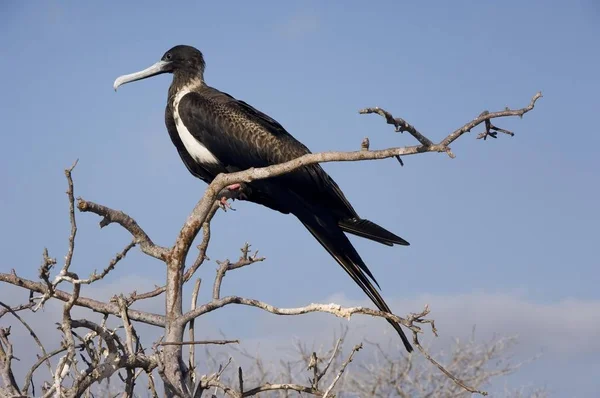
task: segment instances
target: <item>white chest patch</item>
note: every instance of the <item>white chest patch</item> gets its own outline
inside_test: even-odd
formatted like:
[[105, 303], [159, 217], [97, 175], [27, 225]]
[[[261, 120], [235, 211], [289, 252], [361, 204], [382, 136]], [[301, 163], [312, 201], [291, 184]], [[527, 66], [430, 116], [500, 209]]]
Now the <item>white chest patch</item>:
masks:
[[176, 96], [173, 103], [174, 117], [178, 134], [186, 149], [193, 159], [202, 164], [220, 164], [219, 160], [200, 142], [191, 134], [182, 121], [178, 109], [181, 99], [193, 89], [193, 87], [184, 87]]

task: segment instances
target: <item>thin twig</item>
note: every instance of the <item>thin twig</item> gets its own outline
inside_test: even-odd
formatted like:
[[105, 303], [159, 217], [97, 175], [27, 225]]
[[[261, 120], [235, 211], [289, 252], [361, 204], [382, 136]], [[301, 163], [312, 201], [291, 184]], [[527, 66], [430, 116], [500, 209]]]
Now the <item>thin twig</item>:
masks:
[[126, 368], [127, 376], [127, 377], [125, 381], [125, 389], [122, 395], [121, 394], [122, 398], [128, 398], [133, 397], [134, 387], [135, 387], [136, 373], [134, 369], [132, 369], [128, 368], [127, 370]]
[[127, 300], [129, 305], [133, 304], [134, 302], [147, 299], [156, 297], [160, 295], [166, 291], [166, 286], [160, 286], [162, 287], [155, 286], [155, 289], [151, 291], [139, 294], [135, 291], [134, 291], [128, 296]]
[[82, 212], [91, 212], [103, 217], [100, 223], [100, 227], [102, 228], [112, 223], [117, 223], [127, 230], [135, 239], [144, 253], [160, 260], [165, 260], [168, 249], [155, 245], [151, 239], [135, 220], [123, 212], [111, 209], [105, 206], [79, 198], [77, 200], [77, 208]]
[[206, 253], [210, 239], [210, 222], [216, 212], [217, 208], [216, 206], [208, 215], [206, 220], [203, 225], [203, 239], [200, 245], [198, 245], [198, 250], [199, 252], [197, 258], [192, 266], [185, 272], [184, 277], [185, 282], [189, 281], [194, 274], [207, 258]]
[[[70, 298], [63, 306], [63, 315], [61, 325], [65, 346], [67, 349], [67, 354], [59, 359], [59, 363], [54, 374], [54, 388], [58, 396], [61, 396], [62, 383], [64, 379], [70, 371], [73, 364], [76, 359], [75, 347], [75, 343], [72, 331], [73, 326], [72, 324], [71, 311], [79, 295], [81, 287], [78, 283], [73, 283], [73, 292]], [[65, 271], [66, 265], [61, 272]]]
[[126, 342], [125, 346], [126, 348], [126, 352], [129, 356], [134, 354], [133, 341], [133, 327], [130, 322], [128, 314], [128, 310], [126, 301], [122, 295], [117, 297], [117, 302], [120, 309], [120, 313], [123, 323], [125, 331], [126, 337]]
[[[25, 378], [23, 390], [24, 393], [27, 393], [31, 384], [32, 382], [33, 374], [42, 363], [47, 362], [51, 358], [67, 350], [67, 347], [63, 346], [55, 350], [50, 352], [43, 356], [39, 358], [35, 363], [29, 370]], [[83, 344], [81, 344], [76, 346], [76, 349], [79, 349], [83, 347]], [[50, 371], [52, 374], [52, 370], [50, 367]]]
[[263, 257], [258, 257], [258, 250], [252, 255], [250, 255], [250, 244], [246, 242], [244, 246], [240, 250], [242, 254], [238, 261], [232, 264], [228, 259], [222, 262], [216, 261], [219, 266], [216, 274], [215, 281], [213, 287], [213, 300], [217, 300], [220, 298], [220, 294], [221, 284], [226, 272], [247, 266], [257, 262], [261, 262], [266, 259]]
[[[45, 348], [38, 337], [34, 331], [25, 320], [21, 317], [10, 307], [4, 303], [0, 301], [0, 306], [4, 307], [6, 311], [10, 312], [27, 330], [37, 345], [40, 349], [43, 357], [46, 357], [47, 355]], [[52, 374], [52, 368], [50, 363], [47, 359], [46, 362], [47, 366]]]
[[63, 268], [64, 272], [67, 273], [71, 265], [74, 252], [74, 248], [76, 235], [77, 231], [77, 227], [74, 209], [74, 192], [72, 176], [72, 171], [76, 166], [79, 160], [76, 160], [73, 165], [69, 168], [65, 170], [65, 175], [67, 179], [68, 183], [68, 188], [67, 193], [69, 204], [69, 214], [70, 218], [71, 230], [70, 235], [68, 241], [68, 250], [67, 254], [65, 258], [65, 264]]
[[[33, 281], [20, 277], [14, 272], [8, 273], [0, 273], [0, 282], [6, 282], [16, 286], [24, 288], [42, 294], [46, 294], [48, 288], [46, 284]], [[120, 310], [116, 304], [103, 302], [85, 297], [78, 297], [75, 301], [76, 306], [88, 308], [99, 313], [120, 316]], [[130, 309], [128, 312], [130, 319], [151, 325], [164, 327], [165, 321], [165, 317], [161, 315], [137, 310]], [[72, 294], [61, 290], [56, 289], [52, 295], [56, 299], [67, 302], [71, 300]]]
[[325, 375], [330, 367], [330, 366], [337, 355], [340, 346], [343, 338], [339, 338], [336, 343], [333, 349], [331, 356], [323, 370], [319, 373], [317, 375], [315, 378], [314, 388], [318, 388], [318, 383]]
[[[112, 271], [115, 267], [126, 255], [132, 248], [136, 246], [135, 239], [127, 245], [125, 247], [121, 252], [117, 253], [115, 257], [110, 261], [108, 266], [98, 275], [95, 270], [88, 279], [84, 279], [78, 280], [78, 283], [83, 284], [90, 284], [99, 280], [103, 279], [108, 273]], [[64, 275], [64, 279], [70, 282], [75, 282], [70, 278]]]
[[[189, 368], [190, 381], [192, 388], [196, 383], [195, 348], [195, 344], [190, 344], [189, 351], [189, 362], [188, 366]], [[197, 277], [192, 293], [191, 303], [190, 310], [194, 310], [197, 305], [197, 300], [199, 292], [201, 285], [201, 279]], [[195, 331], [194, 329], [195, 323], [193, 319], [189, 324], [189, 335], [190, 341], [195, 341]]]
[[422, 145], [426, 146], [430, 146], [434, 145], [432, 141], [427, 138], [415, 129], [415, 127], [411, 125], [401, 118], [394, 118], [391, 113], [381, 108], [377, 107], [371, 108], [366, 108], [359, 110], [359, 114], [369, 114], [374, 113], [378, 114], [386, 119], [387, 123], [395, 126], [395, 131], [400, 133], [404, 132], [408, 132], [419, 141]]
[[450, 372], [444, 368], [441, 364], [431, 357], [431, 356], [421, 345], [418, 339], [417, 333], [413, 332], [413, 343], [419, 350], [422, 354], [428, 360], [434, 365], [449, 378], [455, 383], [470, 393], [474, 393], [486, 396], [489, 394], [484, 391], [476, 389], [467, 385], [461, 380], [455, 376]]
[[4, 306], [7, 307], [1, 310], [0, 311], [0, 318], [1, 318], [6, 314], [10, 312], [11, 313], [15, 312], [14, 313], [22, 311], [27, 309], [31, 309], [36, 304], [33, 301], [26, 304], [23, 304], [13, 307]]
[[174, 346], [195, 345], [219, 345], [234, 344], [238, 344], [241, 342], [238, 340], [199, 340], [195, 341], [171, 342], [162, 342], [155, 344], [158, 346]]
[[362, 343], [353, 347], [352, 351], [349, 356], [346, 360], [342, 365], [335, 378], [325, 392], [323, 396], [323, 398], [327, 398], [332, 390], [335, 386], [341, 377], [345, 370], [347, 366], [352, 360], [355, 353], [362, 349]]
[[153, 398], [157, 398], [159, 397], [156, 390], [154, 379], [152, 373], [148, 373], [148, 388], [150, 391]]
[[292, 383], [283, 383], [279, 384], [273, 383], [266, 383], [262, 385], [249, 390], [243, 393], [242, 397], [248, 397], [256, 395], [263, 392], [280, 390], [289, 391], [287, 390], [310, 394], [318, 397], [322, 397], [324, 393], [311, 387]]
[[[51, 298], [54, 294], [55, 286], [51, 283], [50, 278], [50, 272], [53, 266], [57, 263], [56, 260], [50, 257], [47, 248], [44, 248], [43, 253], [43, 259], [42, 264], [39, 269], [39, 275], [40, 279], [45, 283], [46, 288], [43, 295], [37, 304], [33, 307], [32, 311], [35, 312], [41, 308], [42, 308], [46, 301]], [[16, 271], [15, 273], [14, 268], [11, 273], [12, 275], [16, 276]]]
[[13, 396], [20, 396], [20, 391], [12, 370], [12, 361], [14, 358], [13, 351], [13, 347], [9, 340], [10, 331], [10, 327], [8, 328], [0, 328], [0, 375], [4, 383], [4, 388]]

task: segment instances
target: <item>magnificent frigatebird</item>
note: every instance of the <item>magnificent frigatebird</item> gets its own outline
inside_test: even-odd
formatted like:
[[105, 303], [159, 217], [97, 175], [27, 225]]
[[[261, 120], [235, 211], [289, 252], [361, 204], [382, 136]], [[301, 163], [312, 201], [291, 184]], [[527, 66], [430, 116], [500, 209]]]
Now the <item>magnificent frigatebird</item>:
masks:
[[[201, 52], [193, 47], [178, 45], [167, 51], [157, 63], [142, 71], [118, 77], [114, 83], [115, 90], [121, 85], [164, 73], [173, 73], [173, 80], [168, 92], [165, 121], [170, 137], [184, 163], [193, 175], [209, 183], [219, 174], [282, 163], [310, 153], [309, 149], [293, 137], [275, 120], [246, 103], [207, 85], [204, 80], [205, 61]], [[335, 182], [319, 164], [304, 167], [283, 176], [260, 180], [244, 185], [241, 198], [266, 206], [285, 214], [293, 214], [345, 270], [381, 311], [392, 312], [367, 277], [379, 285], [345, 234], [346, 232], [390, 246], [395, 244], [408, 245], [407, 241], [368, 220], [360, 218]], [[412, 347], [398, 323], [388, 320], [399, 334], [407, 350], [411, 353]], [[243, 189], [237, 183], [231, 190]]]

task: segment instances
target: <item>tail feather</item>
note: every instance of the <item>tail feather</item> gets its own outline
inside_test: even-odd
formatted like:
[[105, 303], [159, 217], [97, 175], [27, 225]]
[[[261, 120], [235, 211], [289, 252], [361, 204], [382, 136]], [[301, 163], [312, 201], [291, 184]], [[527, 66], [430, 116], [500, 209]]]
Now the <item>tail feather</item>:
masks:
[[366, 219], [354, 218], [350, 218], [339, 221], [338, 225], [346, 232], [368, 239], [390, 246], [396, 244], [408, 246], [409, 244], [407, 241], [378, 225]]
[[[375, 283], [377, 284], [370, 271], [342, 230], [333, 219], [327, 220], [329, 216], [325, 214], [320, 216], [313, 213], [296, 215], [304, 225], [319, 242], [336, 260], [360, 287], [380, 310], [391, 313], [391, 311], [379, 293], [370, 282], [366, 275], [372, 278]], [[392, 325], [399, 335], [407, 351], [412, 353], [413, 349], [405, 334], [398, 323], [388, 319], [387, 321]]]

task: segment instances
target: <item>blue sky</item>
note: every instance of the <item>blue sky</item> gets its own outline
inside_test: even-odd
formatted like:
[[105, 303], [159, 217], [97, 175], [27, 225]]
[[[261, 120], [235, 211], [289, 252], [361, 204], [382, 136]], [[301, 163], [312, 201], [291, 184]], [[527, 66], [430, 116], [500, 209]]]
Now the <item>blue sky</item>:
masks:
[[[169, 76], [161, 76], [112, 91], [114, 78], [149, 66], [174, 44], [193, 44], [206, 55], [206, 82], [267, 112], [314, 151], [355, 150], [366, 135], [374, 148], [414, 144], [410, 136], [397, 134], [377, 116], [357, 114], [359, 108], [379, 105], [412, 123], [435, 142], [485, 109], [522, 108], [539, 89], [544, 93], [535, 110], [521, 119], [496, 121], [499, 126], [516, 131], [516, 136], [483, 142], [468, 134], [452, 146], [456, 159], [435, 153], [406, 158], [402, 169], [395, 160], [324, 165], [362, 216], [384, 225], [412, 243], [410, 247], [391, 248], [352, 238], [377, 278], [393, 310], [401, 315], [431, 304], [434, 318], [447, 319], [445, 338], [468, 335], [474, 322], [484, 332], [522, 335], [522, 353], [545, 353], [506, 382], [548, 386], [556, 396], [587, 396], [600, 389], [597, 379], [600, 329], [600, 262], [597, 255], [600, 190], [598, 111], [600, 6], [592, 0], [575, 1], [431, 2], [428, 7], [410, 2], [379, 2], [377, 6], [359, 2], [238, 2], [229, 4], [148, 2], [144, 5], [47, 1], [43, 3], [2, 2], [0, 15], [2, 144], [0, 148], [0, 229], [1, 271], [15, 268], [24, 276], [35, 278], [44, 246], [59, 259], [65, 254], [68, 223], [63, 169], [79, 158], [75, 173], [76, 195], [128, 212], [162, 245], [170, 245], [189, 211], [204, 192], [205, 184], [189, 175], [168, 138], [163, 121]], [[255, 297], [283, 307], [330, 300], [367, 304], [362, 293], [294, 218], [274, 213], [252, 204], [235, 202], [236, 212], [219, 213], [213, 224], [214, 236], [209, 254], [212, 259], [234, 258], [247, 239], [269, 260], [227, 276], [226, 293]], [[114, 225], [101, 231], [94, 215], [79, 215], [81, 239], [75, 259], [78, 273], [85, 274], [103, 266], [130, 238]], [[295, 331], [289, 325], [312, 320], [269, 319], [269, 329], [255, 319], [256, 312], [239, 309], [214, 318], [220, 329], [239, 338], [259, 339], [265, 330], [283, 340]], [[130, 279], [129, 285], [161, 283], [162, 265], [137, 253], [103, 282], [108, 292]], [[243, 332], [235, 328], [232, 314], [249, 324]], [[212, 278], [213, 263], [204, 266], [201, 277]], [[384, 330], [385, 323], [368, 324]]]

